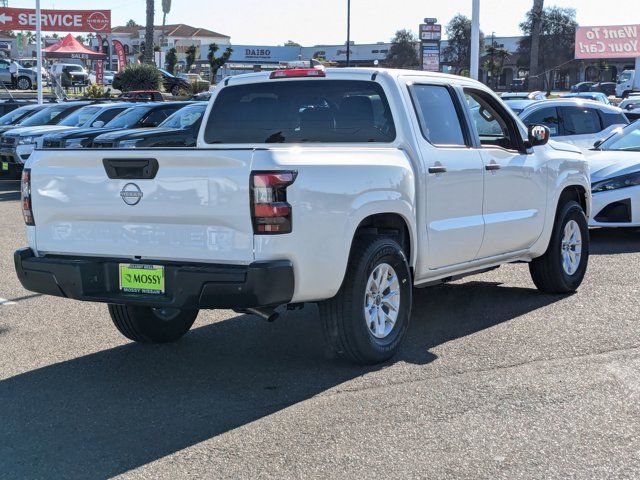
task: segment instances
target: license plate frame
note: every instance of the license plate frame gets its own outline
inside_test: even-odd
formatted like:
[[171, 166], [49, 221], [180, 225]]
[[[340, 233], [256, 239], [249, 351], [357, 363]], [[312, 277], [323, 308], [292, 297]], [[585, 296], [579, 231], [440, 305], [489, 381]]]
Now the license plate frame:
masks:
[[121, 293], [132, 294], [161, 296], [165, 294], [165, 268], [161, 265], [138, 264], [118, 263], [118, 270], [119, 290]]

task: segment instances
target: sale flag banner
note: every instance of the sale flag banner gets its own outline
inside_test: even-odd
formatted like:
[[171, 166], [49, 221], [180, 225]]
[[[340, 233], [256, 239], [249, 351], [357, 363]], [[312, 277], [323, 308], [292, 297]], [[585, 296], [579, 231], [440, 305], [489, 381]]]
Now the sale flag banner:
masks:
[[121, 71], [126, 65], [126, 57], [123, 45], [119, 40], [113, 40], [113, 47], [117, 57], [118, 71]]

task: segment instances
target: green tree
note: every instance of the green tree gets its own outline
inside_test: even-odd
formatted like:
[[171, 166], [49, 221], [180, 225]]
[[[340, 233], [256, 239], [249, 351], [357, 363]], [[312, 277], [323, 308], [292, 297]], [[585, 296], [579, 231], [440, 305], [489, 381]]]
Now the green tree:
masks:
[[385, 66], [392, 68], [417, 68], [419, 65], [419, 59], [417, 51], [418, 41], [417, 37], [409, 30], [404, 29], [396, 32], [395, 36], [392, 40], [392, 44], [386, 57], [385, 62]]
[[74, 38], [79, 42], [82, 43], [85, 43], [85, 39], [86, 40], [84, 36], [82, 35], [78, 35]]
[[494, 43], [485, 48], [486, 58], [483, 67], [490, 75], [490, 79], [489, 86], [494, 89], [498, 86], [498, 78], [502, 75], [505, 61], [510, 57], [510, 53], [504, 47], [499, 47]]
[[211, 70], [211, 84], [215, 84], [215, 77], [219, 69], [228, 61], [234, 51], [231, 47], [227, 47], [221, 56], [217, 56], [217, 52], [218, 52], [220, 48], [215, 42], [209, 45], [207, 57], [208, 62]]
[[176, 48], [171, 48], [167, 53], [165, 59], [165, 68], [169, 73], [174, 74], [175, 74], [175, 68], [178, 60]]
[[[554, 84], [555, 70], [574, 59], [575, 32], [577, 26], [575, 9], [557, 7], [545, 7], [541, 15], [541, 19], [537, 77], [543, 80], [543, 84], [533, 81], [530, 74], [530, 89], [533, 83], [539, 88], [552, 89]], [[519, 42], [517, 52], [520, 59], [518, 67], [529, 67], [529, 60], [532, 54], [531, 41], [533, 14], [530, 10], [525, 19], [520, 25], [523, 35]]]
[[130, 19], [126, 22], [125, 26], [128, 27], [137, 27], [141, 26], [135, 21], [136, 20]]
[[[154, 0], [146, 0], [146, 15], [145, 38], [145, 45], [154, 45], [154, 19], [155, 9]], [[143, 57], [144, 63], [153, 63], [154, 57], [152, 48], [146, 48], [143, 53]]]
[[197, 54], [197, 47], [194, 45], [190, 45], [186, 50], [185, 62], [186, 64], [186, 72], [189, 72], [192, 66], [195, 62]]
[[[456, 74], [464, 72], [469, 72], [470, 68], [471, 48], [471, 19], [461, 14], [456, 14], [445, 27], [445, 31], [448, 39], [447, 45], [442, 52], [442, 62], [453, 67]], [[480, 35], [480, 42], [479, 51], [483, 52], [485, 37], [481, 30]]]
[[286, 41], [288, 42], [285, 42], [284, 46], [295, 47], [300, 47], [302, 46], [298, 43], [294, 41], [290, 40]]

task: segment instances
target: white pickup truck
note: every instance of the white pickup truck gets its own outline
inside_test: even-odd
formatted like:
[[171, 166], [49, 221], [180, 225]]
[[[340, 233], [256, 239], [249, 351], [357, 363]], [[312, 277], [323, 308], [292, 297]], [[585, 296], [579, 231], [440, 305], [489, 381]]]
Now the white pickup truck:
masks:
[[587, 222], [591, 201], [587, 163], [576, 147], [548, 141], [549, 129], [538, 125], [527, 128], [488, 88], [471, 79], [432, 73], [377, 69], [292, 69], [227, 78], [213, 93], [194, 149], [35, 150], [23, 174], [22, 202], [29, 247], [15, 252], [15, 266], [22, 285], [32, 291], [74, 299], [107, 303], [114, 325], [129, 339], [142, 342], [176, 341], [190, 329], [200, 309], [227, 308], [273, 318], [277, 307], [318, 302], [327, 338], [337, 352], [360, 364], [387, 361], [398, 349], [409, 324], [413, 290], [515, 262], [528, 262], [535, 285], [544, 292], [565, 293], [577, 290], [586, 271], [589, 251]]

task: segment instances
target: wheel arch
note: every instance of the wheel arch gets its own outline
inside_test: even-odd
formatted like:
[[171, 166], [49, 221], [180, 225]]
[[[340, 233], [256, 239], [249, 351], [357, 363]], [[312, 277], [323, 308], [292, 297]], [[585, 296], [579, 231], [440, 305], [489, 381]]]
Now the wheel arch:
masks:
[[588, 193], [586, 189], [583, 185], [574, 184], [566, 186], [560, 193], [556, 207], [556, 215], [562, 206], [569, 201], [576, 201], [581, 206], [587, 217], [589, 217], [590, 209], [588, 199]]
[[352, 236], [349, 253], [351, 253], [354, 245], [359, 237], [367, 234], [384, 236], [386, 235], [396, 237], [403, 249], [413, 274], [414, 249], [416, 244], [415, 239], [415, 233], [410, 226], [411, 224], [405, 216], [398, 212], [390, 211], [387, 212], [371, 214], [363, 218], [358, 224]]

